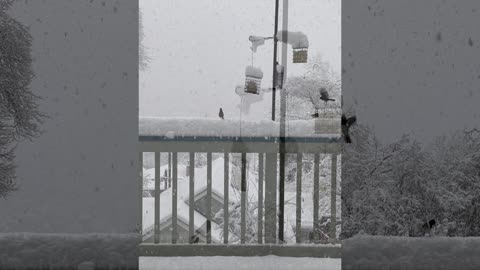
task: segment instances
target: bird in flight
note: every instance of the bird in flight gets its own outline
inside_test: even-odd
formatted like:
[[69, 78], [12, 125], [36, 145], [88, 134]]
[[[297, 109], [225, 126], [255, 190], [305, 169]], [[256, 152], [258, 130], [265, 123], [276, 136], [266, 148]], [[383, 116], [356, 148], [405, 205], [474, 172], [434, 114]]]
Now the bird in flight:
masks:
[[220, 108], [219, 113], [219, 117], [222, 119], [224, 119], [224, 113], [222, 109], [223, 108]]
[[349, 130], [352, 125], [356, 123], [356, 116], [352, 116], [348, 118], [343, 114], [342, 113], [341, 121], [341, 125], [342, 135], [345, 140], [346, 143], [351, 143], [352, 141], [349, 132]]
[[326, 104], [329, 101], [335, 101], [335, 99], [333, 99], [329, 98], [329, 94], [328, 91], [324, 88], [320, 88], [320, 96], [321, 94], [320, 99], [323, 100]]

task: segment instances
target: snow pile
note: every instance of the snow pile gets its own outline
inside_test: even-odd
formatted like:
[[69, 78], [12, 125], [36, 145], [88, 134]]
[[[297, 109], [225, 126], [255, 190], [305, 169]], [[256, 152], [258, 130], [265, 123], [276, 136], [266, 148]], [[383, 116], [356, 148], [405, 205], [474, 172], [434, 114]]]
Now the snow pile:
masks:
[[309, 44], [307, 36], [303, 33], [301, 32], [297, 32], [279, 31], [277, 34], [277, 39], [287, 43], [291, 45], [293, 49], [308, 48]]
[[[275, 121], [268, 120], [252, 121], [242, 121], [241, 125], [238, 119], [202, 118], [175, 118], [153, 117], [140, 117], [139, 122], [139, 136], [160, 136], [166, 139], [172, 139], [172, 134], [174, 134], [176, 139], [188, 136], [225, 137], [256, 137], [260, 138], [277, 137], [279, 136], [280, 123]], [[327, 134], [315, 134], [315, 120], [291, 120], [287, 122], [286, 129], [286, 137], [293, 137], [322, 138], [338, 138], [340, 135], [340, 118], [324, 120], [335, 126], [334, 132]]]
[[342, 269], [347, 270], [353, 269], [357, 270], [396, 269], [435, 269], [440, 270], [445, 269], [460, 269], [465, 270], [472, 269], [480, 269], [480, 237], [471, 237], [459, 238], [449, 237], [419, 238], [397, 237], [367, 236], [358, 236], [342, 241]]
[[259, 68], [252, 66], [247, 66], [245, 70], [245, 75], [249, 77], [252, 77], [260, 79], [263, 78], [263, 73], [260, 68]]
[[0, 235], [0, 269], [76, 269], [79, 267], [86, 269], [93, 264], [98, 269], [137, 269], [138, 258], [136, 252], [140, 239], [138, 234], [53, 234], [31, 233], [5, 233]]
[[319, 270], [338, 270], [342, 269], [341, 264], [341, 259], [325, 258], [305, 258], [283, 257], [268, 255], [270, 256], [250, 257], [228, 257], [224, 256], [202, 257], [172, 257], [166, 258], [144, 257], [140, 257], [139, 262], [140, 269], [144, 270], [165, 269], [176, 270], [174, 269], [190, 270], [204, 269], [215, 270], [226, 270], [224, 269], [238, 270], [242, 269], [247, 270], [256, 269], [289, 270], [293, 269], [306, 270], [312, 269]]

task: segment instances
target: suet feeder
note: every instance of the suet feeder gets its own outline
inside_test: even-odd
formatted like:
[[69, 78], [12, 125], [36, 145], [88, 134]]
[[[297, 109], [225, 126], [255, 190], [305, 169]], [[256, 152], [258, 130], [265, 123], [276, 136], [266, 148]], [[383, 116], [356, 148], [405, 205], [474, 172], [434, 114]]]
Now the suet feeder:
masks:
[[304, 33], [300, 32], [292, 32], [281, 30], [276, 35], [277, 39], [283, 42], [291, 45], [293, 49], [293, 63], [307, 63], [309, 42], [307, 37]]
[[261, 86], [261, 81], [263, 77], [263, 72], [258, 68], [251, 66], [247, 66], [245, 73], [246, 77], [245, 82], [245, 92], [248, 93], [255, 94], [259, 94], [259, 93]]
[[308, 53], [308, 48], [293, 48], [293, 63], [307, 63]]

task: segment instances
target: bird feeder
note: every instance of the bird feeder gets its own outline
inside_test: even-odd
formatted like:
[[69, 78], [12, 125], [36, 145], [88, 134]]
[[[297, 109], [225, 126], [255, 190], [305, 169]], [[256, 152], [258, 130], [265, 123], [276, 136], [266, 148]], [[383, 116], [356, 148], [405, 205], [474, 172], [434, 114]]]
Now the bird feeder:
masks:
[[277, 33], [277, 39], [283, 42], [287, 43], [291, 45], [293, 49], [293, 63], [307, 63], [309, 42], [307, 37], [304, 33], [300, 32], [291, 32], [282, 30]]
[[308, 48], [293, 48], [293, 63], [307, 63], [308, 53]]
[[255, 94], [259, 94], [259, 93], [261, 86], [261, 81], [263, 77], [263, 72], [258, 68], [251, 66], [247, 66], [245, 72], [246, 77], [245, 82], [245, 92], [248, 93]]

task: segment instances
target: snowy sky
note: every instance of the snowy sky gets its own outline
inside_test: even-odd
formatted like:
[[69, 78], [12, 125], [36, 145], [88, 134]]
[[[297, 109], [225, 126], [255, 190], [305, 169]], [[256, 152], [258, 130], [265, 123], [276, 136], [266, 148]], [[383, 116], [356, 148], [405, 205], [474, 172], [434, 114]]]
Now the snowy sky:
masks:
[[[140, 6], [142, 13], [145, 33], [144, 44], [151, 59], [148, 70], [140, 73], [140, 116], [186, 116], [217, 117], [219, 108], [223, 108], [226, 118], [238, 118], [240, 112], [237, 106], [242, 99], [234, 93], [236, 85], [244, 83], [245, 67], [251, 64], [252, 58], [248, 37], [252, 35], [265, 36], [272, 36], [274, 21], [274, 1], [258, 0], [227, 1], [219, 0], [191, 1], [185, 0], [140, 0]], [[289, 3], [289, 31], [302, 31], [307, 35], [310, 43], [309, 56], [320, 54], [336, 71], [340, 73], [341, 61], [341, 0], [296, 0]], [[261, 68], [264, 73], [261, 87], [271, 87], [272, 70], [273, 44], [270, 39], [254, 53], [253, 65]], [[249, 115], [241, 115], [245, 118], [269, 119], [271, 107], [271, 94], [265, 94], [263, 101], [253, 104]], [[288, 71], [290, 75], [304, 75], [304, 64], [292, 64], [291, 46], [288, 47]], [[280, 1], [280, 16], [282, 13], [282, 1]]]

